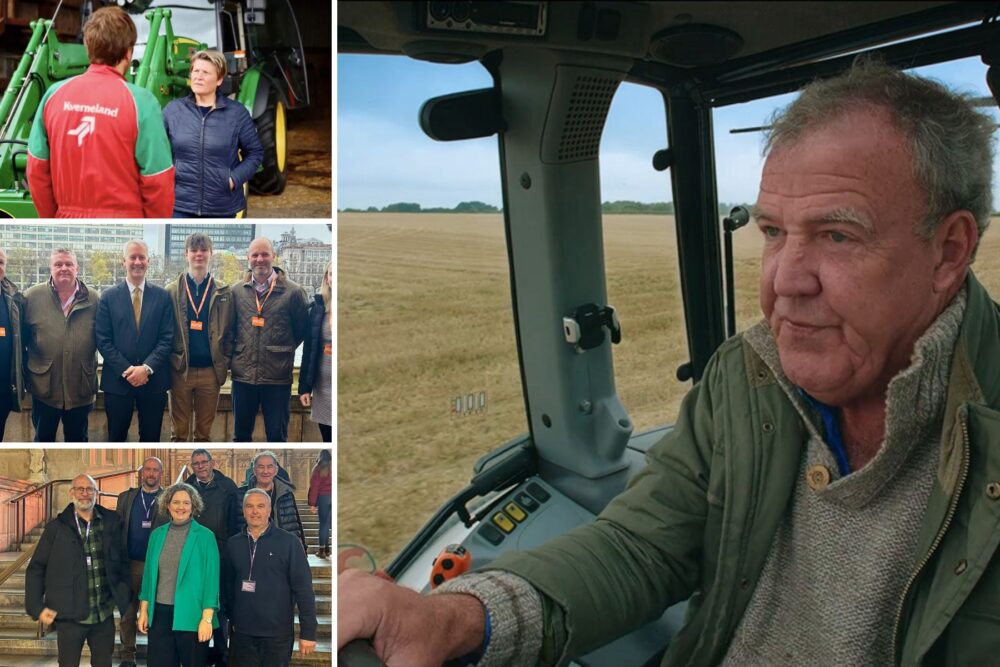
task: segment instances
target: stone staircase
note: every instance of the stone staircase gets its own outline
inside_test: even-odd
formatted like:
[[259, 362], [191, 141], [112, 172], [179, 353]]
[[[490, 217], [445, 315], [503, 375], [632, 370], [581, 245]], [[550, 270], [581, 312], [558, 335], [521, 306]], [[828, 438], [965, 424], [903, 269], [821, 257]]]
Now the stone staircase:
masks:
[[[51, 632], [37, 639], [38, 624], [24, 612], [24, 581], [27, 562], [0, 587], [0, 667], [57, 667], [56, 633]], [[291, 665], [301, 667], [316, 665], [329, 666], [332, 662], [332, 560], [317, 558], [319, 525], [317, 516], [310, 513], [306, 503], [300, 503], [299, 509], [306, 533], [308, 548], [308, 558], [312, 573], [319, 623], [316, 653], [306, 658], [298, 656], [298, 641], [296, 641]], [[137, 664], [141, 667], [145, 665], [147, 637], [139, 633], [137, 640]], [[0, 570], [4, 569], [21, 554], [15, 552], [0, 553]], [[24, 538], [25, 543], [37, 542], [41, 534], [40, 527]], [[295, 617], [295, 632], [298, 637], [299, 619]], [[116, 632], [116, 658], [113, 664], [117, 665], [118, 636]], [[83, 656], [89, 656], [89, 648], [85, 646]], [[82, 664], [89, 664], [89, 660], [83, 660]], [[115, 611], [116, 625], [119, 619]]]

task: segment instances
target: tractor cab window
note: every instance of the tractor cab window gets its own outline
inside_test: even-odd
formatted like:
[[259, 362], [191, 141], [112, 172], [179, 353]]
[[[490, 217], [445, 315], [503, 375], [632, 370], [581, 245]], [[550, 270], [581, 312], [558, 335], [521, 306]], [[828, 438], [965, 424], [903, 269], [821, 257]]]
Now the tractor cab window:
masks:
[[[203, 43], [210, 49], [217, 49], [219, 44], [217, 19], [215, 6], [202, 0], [154, 0], [146, 11], [161, 7], [171, 9], [171, 22], [175, 38], [180, 38], [181, 45], [192, 46]], [[144, 15], [136, 14], [132, 16], [137, 28], [137, 41], [133, 54], [133, 60], [141, 60], [149, 37], [150, 22]]]
[[385, 564], [441, 505], [467, 483], [475, 460], [528, 430], [515, 341], [496, 137], [443, 143], [425, 137], [418, 124], [419, 107], [431, 97], [489, 86], [492, 80], [480, 64], [439, 65], [402, 58], [338, 55], [338, 443], [338, 541], [364, 544]]
[[657, 172], [652, 166], [652, 154], [667, 146], [665, 106], [662, 94], [653, 88], [622, 82], [613, 98], [601, 143], [601, 193], [608, 301], [617, 310], [623, 333], [621, 343], [613, 346], [616, 390], [638, 433], [674, 420], [681, 400], [691, 385], [677, 381], [676, 368], [689, 360], [680, 287], [677, 245], [669, 172]]

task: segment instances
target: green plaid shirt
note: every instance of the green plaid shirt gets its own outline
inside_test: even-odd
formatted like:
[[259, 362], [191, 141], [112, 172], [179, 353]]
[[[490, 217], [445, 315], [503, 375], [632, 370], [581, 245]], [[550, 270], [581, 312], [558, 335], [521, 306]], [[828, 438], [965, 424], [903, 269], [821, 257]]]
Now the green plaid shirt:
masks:
[[[98, 512], [95, 507], [88, 536], [87, 522], [75, 515], [83, 540], [89, 602], [89, 611], [88, 616], [79, 622], [85, 624], [92, 624], [101, 623], [113, 615], [114, 603], [111, 597], [110, 588], [106, 580], [103, 559], [103, 523]], [[86, 561], [89, 556], [91, 560], [91, 567], [86, 568]]]

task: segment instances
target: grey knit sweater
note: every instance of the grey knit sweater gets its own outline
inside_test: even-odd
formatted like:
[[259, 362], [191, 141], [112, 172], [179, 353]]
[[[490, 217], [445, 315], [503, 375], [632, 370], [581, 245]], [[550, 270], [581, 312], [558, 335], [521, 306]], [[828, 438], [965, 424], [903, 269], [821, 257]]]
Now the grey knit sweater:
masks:
[[[966, 304], [965, 288], [916, 343], [910, 365], [890, 381], [886, 402], [886, 436], [877, 455], [862, 468], [841, 479], [834, 458], [823, 438], [821, 420], [782, 373], [776, 347], [766, 322], [746, 332], [746, 340], [770, 367], [787, 395], [802, 416], [810, 435], [788, 512], [775, 537], [756, 589], [723, 662], [724, 667], [771, 667], [779, 665], [881, 665], [891, 663], [893, 628], [897, 605], [915, 560], [916, 539], [934, 478], [951, 361]], [[542, 643], [542, 601], [536, 590], [525, 580], [511, 573], [494, 571], [461, 576], [437, 588], [436, 593], [463, 593], [475, 596], [486, 606], [493, 626], [490, 644], [477, 667], [529, 666], [537, 663]], [[830, 472], [830, 483], [816, 491], [806, 482], [806, 470], [821, 464]]]
[[158, 561], [158, 572], [155, 603], [170, 605], [174, 604], [177, 577], [181, 553], [190, 529], [191, 518], [180, 524], [171, 522]]
[[[820, 421], [781, 372], [774, 340], [765, 324], [746, 332], [746, 340], [775, 373], [775, 377], [802, 415], [810, 434], [789, 510], [777, 532], [756, 587], [722, 665], [732, 667], [888, 665], [892, 663], [892, 637], [897, 610], [906, 582], [914, 569], [917, 538], [935, 475], [951, 361], [966, 302], [964, 290], [916, 343], [911, 365], [891, 380], [886, 397], [886, 436], [878, 452], [864, 467], [841, 479], [832, 455], [817, 426]], [[806, 480], [806, 471], [817, 464], [828, 468], [832, 482], [814, 490]]]

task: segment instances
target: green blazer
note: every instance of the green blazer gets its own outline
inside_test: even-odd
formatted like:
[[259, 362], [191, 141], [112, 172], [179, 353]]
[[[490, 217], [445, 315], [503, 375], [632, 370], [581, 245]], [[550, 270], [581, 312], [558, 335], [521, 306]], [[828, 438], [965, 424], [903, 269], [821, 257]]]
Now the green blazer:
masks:
[[[173, 631], [196, 631], [204, 609], [211, 608], [217, 611], [219, 607], [219, 590], [220, 564], [218, 548], [215, 537], [211, 530], [192, 520], [181, 554], [175, 592]], [[160, 556], [170, 523], [157, 527], [150, 535], [139, 600], [148, 602], [148, 624], [153, 625]], [[219, 627], [216, 612], [211, 620], [213, 629]]]

